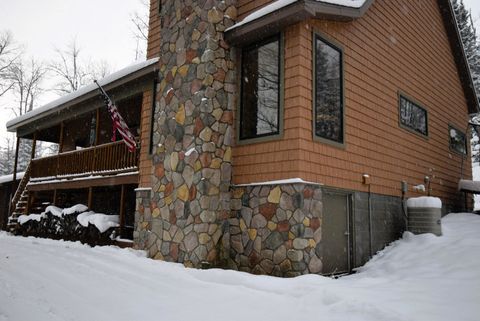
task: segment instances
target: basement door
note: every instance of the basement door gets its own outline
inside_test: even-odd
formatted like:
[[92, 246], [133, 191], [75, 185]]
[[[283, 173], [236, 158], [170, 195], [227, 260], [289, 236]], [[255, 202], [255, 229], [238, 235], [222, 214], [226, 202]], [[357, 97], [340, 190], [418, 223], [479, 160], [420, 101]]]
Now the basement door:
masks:
[[322, 234], [322, 259], [323, 267], [322, 274], [332, 274], [347, 273], [351, 271], [351, 261], [352, 247], [350, 219], [351, 215], [352, 194], [333, 191], [324, 191], [323, 203]]

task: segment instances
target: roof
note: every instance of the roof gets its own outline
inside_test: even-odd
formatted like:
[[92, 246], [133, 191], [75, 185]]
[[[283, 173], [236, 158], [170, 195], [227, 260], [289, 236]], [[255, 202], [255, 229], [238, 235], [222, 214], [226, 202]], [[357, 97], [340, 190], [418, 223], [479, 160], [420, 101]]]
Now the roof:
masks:
[[[98, 89], [97, 85], [93, 83], [59, 98], [41, 107], [35, 109], [25, 114], [8, 121], [6, 125], [8, 131], [14, 131], [18, 128], [41, 118], [44, 118], [55, 113], [57, 113], [67, 107], [72, 105], [73, 102], [78, 103], [90, 97], [92, 93], [96, 94]], [[136, 63], [111, 74], [99, 80], [98, 83], [102, 86], [107, 86], [117, 82], [130, 76], [139, 76], [143, 75], [143, 72], [149, 72], [153, 70], [153, 66], [158, 62], [158, 58], [154, 58], [148, 60]]]
[[[263, 17], [271, 13], [275, 12], [288, 6], [293, 4], [297, 4], [303, 2], [298, 0], [278, 0], [268, 5], [263, 7], [247, 16], [241, 21], [230, 27], [226, 29], [227, 32], [258, 19]], [[312, 0], [312, 2], [327, 4], [332, 6], [332, 8], [337, 7], [341, 10], [342, 7], [351, 8], [361, 8], [365, 4], [366, 0]]]
[[[272, 35], [288, 26], [311, 18], [342, 21], [350, 21], [362, 17], [374, 2], [374, 0], [277, 0], [252, 13], [226, 30], [225, 38], [231, 45], [242, 46]], [[450, 0], [437, 0], [453, 54], [468, 106], [469, 113], [477, 113], [480, 109], [470, 70], [458, 29], [454, 12]]]
[[375, 0], [279, 0], [271, 3], [252, 13], [236, 24], [226, 29], [226, 33], [225, 37], [228, 42], [235, 45], [248, 43], [268, 36], [289, 25], [311, 18], [319, 18], [333, 20], [348, 21], [362, 16]]

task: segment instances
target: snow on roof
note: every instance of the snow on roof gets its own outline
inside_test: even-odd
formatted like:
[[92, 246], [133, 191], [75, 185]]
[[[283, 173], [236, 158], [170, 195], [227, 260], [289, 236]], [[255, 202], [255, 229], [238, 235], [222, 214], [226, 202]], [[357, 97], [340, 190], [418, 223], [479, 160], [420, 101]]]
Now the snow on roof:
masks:
[[[269, 14], [285, 7], [289, 5], [297, 2], [297, 0], [278, 0], [254, 12], [247, 16], [241, 21], [226, 29], [226, 31], [232, 30], [243, 25], [258, 19]], [[352, 8], [358, 8], [362, 7], [366, 0], [317, 0], [315, 1], [334, 5]]]
[[[58, 107], [68, 102], [98, 89], [96, 84], [93, 83], [83, 87], [74, 92], [70, 93], [55, 100], [41, 107], [35, 109], [25, 114], [8, 121], [6, 125], [8, 130], [13, 130], [16, 128], [10, 128], [20, 123], [36, 116], [44, 114], [47, 115]], [[144, 68], [152, 65], [158, 62], [158, 57], [144, 61], [135, 63], [129, 66], [111, 74], [97, 81], [100, 85], [104, 86], [109, 84]]]
[[[8, 182], [12, 182], [13, 180], [13, 174], [8, 174], [10, 175], [6, 175], [0, 176], [0, 184], [6, 183]], [[19, 180], [23, 178], [24, 174], [24, 172], [18, 172], [17, 175], [16, 179]]]
[[466, 180], [460, 180], [458, 188], [462, 191], [466, 191], [474, 193], [480, 193], [480, 181]]

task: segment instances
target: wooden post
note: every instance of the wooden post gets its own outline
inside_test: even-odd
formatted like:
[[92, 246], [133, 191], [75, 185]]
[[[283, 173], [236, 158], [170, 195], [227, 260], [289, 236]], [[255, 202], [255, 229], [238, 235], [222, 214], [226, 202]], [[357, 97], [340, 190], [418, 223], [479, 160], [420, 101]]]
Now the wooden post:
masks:
[[64, 124], [63, 120], [60, 124], [60, 130], [59, 145], [59, 149], [58, 153], [62, 153], [63, 152], [64, 138]]
[[93, 193], [93, 187], [90, 186], [88, 190], [88, 201], [87, 205], [90, 211], [92, 209], [92, 205]]
[[120, 214], [119, 212], [120, 220], [120, 224], [121, 238], [124, 234], [125, 224], [125, 208], [124, 204], [125, 192], [125, 185], [122, 184], [121, 186], [120, 205]]
[[10, 199], [10, 204], [9, 206], [10, 210], [9, 214], [11, 214], [14, 212], [15, 208], [12, 203], [15, 194], [17, 189], [16, 178], [17, 180], [17, 173], [18, 159], [19, 153], [20, 137], [17, 136], [16, 148], [15, 155], [13, 173], [13, 177], [11, 194]]
[[98, 107], [96, 110], [96, 121], [95, 138], [95, 146], [98, 145], [99, 129], [100, 114], [100, 110]]
[[53, 200], [52, 204], [55, 205], [56, 205], [57, 193], [57, 189], [54, 189]]
[[32, 147], [31, 154], [31, 159], [32, 161], [35, 157], [36, 148], [37, 138], [37, 131], [35, 131], [33, 135]]

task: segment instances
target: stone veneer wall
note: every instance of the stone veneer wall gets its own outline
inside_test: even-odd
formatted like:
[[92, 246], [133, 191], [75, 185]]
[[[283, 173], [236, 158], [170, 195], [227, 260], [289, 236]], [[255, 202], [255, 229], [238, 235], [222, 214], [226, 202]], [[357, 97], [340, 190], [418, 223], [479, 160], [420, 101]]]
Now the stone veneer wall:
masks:
[[152, 157], [154, 170], [150, 200], [143, 190], [137, 193], [138, 204], [135, 236], [135, 247], [148, 250], [150, 257], [183, 263], [188, 266], [202, 266], [204, 262], [215, 263], [222, 234], [221, 224], [230, 214], [231, 150], [234, 141], [233, 120], [236, 82], [235, 67], [235, 54], [223, 40], [223, 31], [234, 22], [236, 15], [235, 0], [181, 0], [162, 1], [160, 41], [159, 83], [155, 111], [153, 140], [154, 148]]
[[291, 277], [311, 273], [320, 273], [322, 269], [322, 263], [319, 258], [320, 244], [322, 233], [321, 229], [322, 215], [322, 190], [320, 185], [309, 185], [303, 184], [293, 184], [245, 186], [237, 186], [232, 189], [232, 212], [223, 239], [223, 243], [228, 251], [225, 255], [228, 261], [229, 267], [252, 273]]

